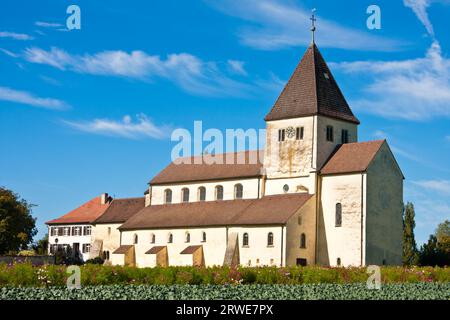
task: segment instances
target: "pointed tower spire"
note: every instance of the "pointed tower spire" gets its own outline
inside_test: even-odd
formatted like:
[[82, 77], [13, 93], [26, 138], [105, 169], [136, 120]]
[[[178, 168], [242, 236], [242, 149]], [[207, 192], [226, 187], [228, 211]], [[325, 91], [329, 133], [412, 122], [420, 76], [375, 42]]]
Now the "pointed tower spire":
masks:
[[342, 120], [358, 124], [359, 122], [352, 112], [320, 52], [315, 43], [312, 43], [308, 48], [271, 110], [266, 116], [264, 120], [269, 121], [309, 116], [320, 115]]
[[310, 29], [312, 34], [312, 42], [310, 43], [314, 44], [315, 42], [315, 34], [316, 28], [315, 23], [317, 19], [316, 19], [314, 14], [316, 10], [315, 8], [313, 9], [312, 10], [312, 15], [310, 19], [312, 24]]

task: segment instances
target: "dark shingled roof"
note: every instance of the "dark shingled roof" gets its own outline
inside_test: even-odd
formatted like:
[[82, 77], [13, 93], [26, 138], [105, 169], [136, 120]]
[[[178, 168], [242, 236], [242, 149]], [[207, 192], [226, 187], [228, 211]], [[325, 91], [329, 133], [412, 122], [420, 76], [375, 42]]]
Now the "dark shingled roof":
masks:
[[207, 201], [175, 204], [153, 205], [148, 206], [143, 209], [118, 228], [124, 230], [187, 227], [210, 226], [243, 225], [282, 225], [286, 223], [290, 217], [300, 209], [312, 196], [308, 194], [286, 194], [280, 195], [266, 196], [260, 199], [249, 199], [218, 201]]
[[92, 224], [111, 223], [123, 223], [136, 213], [145, 207], [145, 197], [140, 197], [138, 198], [134, 198], [114, 199], [111, 203], [108, 209], [98, 218]]
[[336, 174], [358, 172], [363, 172], [367, 170], [371, 162], [385, 141], [386, 140], [378, 140], [374, 141], [343, 144], [336, 147], [336, 150], [325, 164], [321, 170], [321, 174]]
[[[241, 152], [213, 155], [214, 158], [221, 157], [223, 163], [214, 163], [208, 162], [208, 155], [185, 158], [181, 158], [171, 163], [150, 181], [151, 185], [159, 184], [210, 180], [234, 178], [248, 178], [262, 176], [261, 171], [263, 164], [263, 152], [253, 151], [245, 151]], [[244, 161], [240, 162], [241, 156]], [[232, 160], [227, 160], [230, 156]]]
[[120, 247], [113, 252], [113, 254], [126, 254], [128, 251], [130, 249], [134, 246], [132, 245], [121, 245]]
[[181, 254], [192, 254], [199, 249], [202, 248], [202, 245], [192, 245], [194, 246], [189, 246], [184, 249], [184, 250], [179, 253]]
[[292, 118], [315, 115], [321, 115], [350, 122], [359, 124], [359, 120], [355, 117], [345, 99], [319, 50], [314, 43], [307, 50], [291, 77], [278, 98], [270, 112], [266, 115], [265, 120], [268, 121]]
[[165, 248], [167, 247], [165, 246], [155, 246], [153, 247], [146, 252], [144, 253], [147, 254], [156, 254]]

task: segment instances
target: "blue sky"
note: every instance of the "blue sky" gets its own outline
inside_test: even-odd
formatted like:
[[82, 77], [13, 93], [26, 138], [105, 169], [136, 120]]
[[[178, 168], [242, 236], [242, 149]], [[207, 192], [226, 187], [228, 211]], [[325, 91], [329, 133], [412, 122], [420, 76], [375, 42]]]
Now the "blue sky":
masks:
[[[309, 17], [311, 8], [317, 8], [317, 26], [316, 41], [353, 110], [362, 122], [359, 128], [360, 141], [387, 138], [406, 176], [404, 200], [416, 204], [416, 236], [419, 243], [424, 242], [440, 221], [450, 218], [450, 70], [448, 24], [450, 13], [450, 0], [346, 1], [277, 1], [273, 0], [179, 1], [172, 0], [156, 1], [88, 1], [43, 0], [39, 1], [3, 0], [0, 13], [0, 184], [12, 189], [33, 204], [41, 238], [47, 231], [43, 222], [65, 213], [98, 194], [108, 192], [117, 197], [142, 196], [149, 180], [170, 161], [170, 152], [174, 145], [169, 138], [171, 130], [179, 127], [192, 129], [194, 120], [203, 120], [203, 128], [264, 128], [264, 118], [310, 42]], [[66, 30], [66, 8], [75, 3], [81, 8], [81, 30]], [[366, 8], [374, 3], [381, 7], [381, 30], [368, 30]]]

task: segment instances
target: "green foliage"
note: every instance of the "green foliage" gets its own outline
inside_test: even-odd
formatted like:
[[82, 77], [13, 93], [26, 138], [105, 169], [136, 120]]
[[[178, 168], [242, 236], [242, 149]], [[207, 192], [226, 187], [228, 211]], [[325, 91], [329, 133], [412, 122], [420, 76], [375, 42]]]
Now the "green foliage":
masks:
[[381, 290], [369, 290], [365, 284], [323, 284], [287, 285], [262, 285], [258, 284], [242, 286], [235, 286], [201, 285], [197, 286], [175, 285], [168, 286], [164, 285], [120, 285], [98, 286], [85, 286], [78, 290], [71, 290], [64, 287], [42, 288], [23, 288], [6, 287], [0, 288], [0, 300], [29, 300], [33, 299], [58, 300], [110, 300], [114, 299], [131, 300], [179, 300], [183, 299], [222, 300], [258, 299], [279, 300], [303, 300], [320, 299], [333, 300], [337, 299], [348, 300], [406, 300], [431, 299], [450, 300], [450, 283], [429, 283], [395, 284], [382, 285]]
[[403, 223], [403, 239], [402, 243], [403, 247], [402, 246], [403, 252], [403, 265], [408, 266], [417, 265], [418, 261], [418, 254], [417, 247], [414, 234], [415, 222], [415, 212], [413, 203], [408, 202], [404, 210]]
[[100, 257], [94, 257], [96, 258], [86, 260], [85, 264], [98, 264], [102, 265], [104, 263], [104, 259]]
[[28, 248], [26, 247], [31, 243], [34, 236], [37, 232], [35, 225], [35, 218], [32, 217], [32, 205], [28, 204], [25, 200], [20, 198], [17, 194], [5, 188], [0, 187], [0, 254], [10, 253], [10, 251], [14, 253]]
[[435, 232], [435, 236], [436, 236], [438, 242], [443, 242], [448, 238], [450, 237], [450, 222], [449, 220], [445, 220], [444, 222], [439, 224]]
[[[257, 267], [253, 268], [241, 267], [237, 268], [221, 267], [200, 268], [196, 267], [170, 267], [140, 268], [124, 266], [107, 266], [95, 264], [86, 264], [80, 267], [81, 273], [81, 285], [86, 286], [111, 285], [125, 285], [129, 284], [140, 285], [227, 285], [276, 284], [291, 285], [329, 283], [340, 284], [363, 283], [367, 281], [368, 275], [365, 268], [329, 268], [312, 266], [280, 268], [272, 267]], [[65, 285], [68, 276], [65, 265], [54, 265], [35, 267], [28, 263], [10, 265], [0, 264], [0, 286], [23, 286], [36, 287], [59, 286]], [[450, 268], [430, 267], [409, 267], [381, 267], [381, 277], [383, 283], [450, 282]]]
[[32, 248], [37, 255], [47, 255], [48, 251], [48, 234], [46, 234], [43, 238], [39, 240], [34, 244], [33, 244]]
[[[445, 242], [439, 244], [438, 239], [435, 235], [430, 235], [428, 242], [421, 247], [419, 254], [419, 264], [422, 266], [445, 266], [450, 265], [450, 252], [448, 244]], [[440, 239], [445, 239], [444, 237]]]

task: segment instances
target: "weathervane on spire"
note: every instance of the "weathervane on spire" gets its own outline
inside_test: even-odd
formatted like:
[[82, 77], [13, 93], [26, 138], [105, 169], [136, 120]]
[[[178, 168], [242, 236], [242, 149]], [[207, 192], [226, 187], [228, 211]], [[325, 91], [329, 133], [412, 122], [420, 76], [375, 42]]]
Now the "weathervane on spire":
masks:
[[315, 34], [316, 28], [315, 23], [316, 19], [314, 14], [316, 10], [315, 8], [313, 9], [312, 10], [312, 15], [310, 19], [312, 23], [311, 29], [312, 35], [312, 42], [314, 45], [315, 41]]

